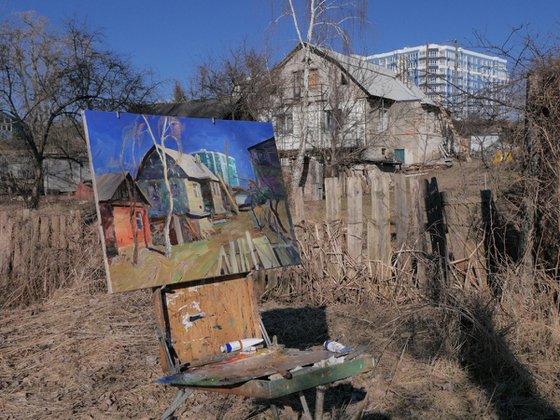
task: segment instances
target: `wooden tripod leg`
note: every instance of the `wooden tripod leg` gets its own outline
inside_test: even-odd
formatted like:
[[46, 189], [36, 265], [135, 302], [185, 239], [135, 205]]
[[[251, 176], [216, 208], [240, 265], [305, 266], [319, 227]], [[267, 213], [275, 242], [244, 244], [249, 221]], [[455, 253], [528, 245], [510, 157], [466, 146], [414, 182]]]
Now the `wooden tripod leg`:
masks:
[[273, 417], [274, 420], [280, 420], [278, 409], [276, 405], [275, 404], [271, 404], [270, 407]]
[[193, 393], [192, 389], [181, 388], [177, 393], [174, 400], [170, 406], [164, 413], [161, 417], [161, 420], [168, 420], [172, 418], [175, 412], [182, 403]]
[[316, 393], [315, 414], [315, 420], [322, 420], [323, 417], [324, 401], [325, 392], [327, 387], [324, 385], [320, 385], [316, 387]]
[[300, 391], [299, 394], [300, 401], [302, 405], [304, 413], [304, 417], [308, 420], [313, 420], [313, 418], [310, 411], [304, 394], [303, 391]]

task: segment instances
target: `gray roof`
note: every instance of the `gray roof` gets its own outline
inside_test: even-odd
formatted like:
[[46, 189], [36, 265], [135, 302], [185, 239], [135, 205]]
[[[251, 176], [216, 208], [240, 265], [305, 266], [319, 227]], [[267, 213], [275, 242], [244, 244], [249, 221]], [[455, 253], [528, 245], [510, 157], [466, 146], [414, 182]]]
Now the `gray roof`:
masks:
[[192, 155], [186, 153], [182, 153], [171, 149], [165, 149], [166, 154], [175, 160], [175, 161], [188, 177], [192, 178], [201, 179], [210, 179], [213, 181], [219, 182], [217, 178], [203, 163], [196, 161]]
[[97, 192], [98, 201], [108, 201], [112, 198], [115, 193], [117, 189], [125, 178], [125, 173], [107, 173], [95, 177], [95, 184]]
[[366, 91], [373, 96], [390, 99], [396, 101], [419, 101], [426, 104], [435, 105], [417, 86], [408, 86], [398, 79], [396, 74], [392, 71], [359, 58], [349, 56], [330, 50], [320, 47], [313, 47], [319, 54], [338, 62], [341, 67]]
[[137, 197], [148, 204], [150, 203], [148, 199], [136, 184], [129, 173], [117, 172], [119, 173], [108, 173], [96, 176], [95, 177], [95, 186], [97, 193], [97, 198], [99, 202], [110, 201], [118, 189], [126, 178], [136, 189]]
[[206, 100], [194, 100], [182, 103], [161, 103], [145, 106], [142, 110], [143, 113], [158, 115], [174, 116], [179, 117], [204, 118], [229, 119], [235, 106], [227, 101], [216, 99], [208, 99]]

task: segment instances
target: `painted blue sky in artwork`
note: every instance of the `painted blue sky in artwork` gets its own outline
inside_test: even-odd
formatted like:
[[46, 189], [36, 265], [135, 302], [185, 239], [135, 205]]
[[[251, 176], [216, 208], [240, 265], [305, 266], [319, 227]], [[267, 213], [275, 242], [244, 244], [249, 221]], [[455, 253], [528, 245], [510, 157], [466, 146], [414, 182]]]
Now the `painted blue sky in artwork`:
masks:
[[[228, 154], [235, 159], [239, 178], [242, 186], [247, 186], [247, 180], [254, 180], [254, 175], [247, 148], [273, 137], [273, 129], [270, 123], [221, 120], [200, 119], [192, 118], [175, 118], [180, 124], [180, 147], [171, 139], [166, 140], [166, 148], [180, 150], [184, 153], [190, 153], [203, 149], [225, 153], [225, 144], [227, 140]], [[117, 114], [113, 112], [85, 111], [84, 115], [87, 127], [92, 162], [95, 175], [125, 171], [131, 173], [135, 177], [138, 166], [146, 152], [154, 145], [148, 133], [132, 138], [130, 135], [136, 123], [144, 123], [142, 115], [125, 113]], [[161, 116], [147, 116], [148, 122], [157, 139], [161, 128], [161, 123], [165, 117]]]

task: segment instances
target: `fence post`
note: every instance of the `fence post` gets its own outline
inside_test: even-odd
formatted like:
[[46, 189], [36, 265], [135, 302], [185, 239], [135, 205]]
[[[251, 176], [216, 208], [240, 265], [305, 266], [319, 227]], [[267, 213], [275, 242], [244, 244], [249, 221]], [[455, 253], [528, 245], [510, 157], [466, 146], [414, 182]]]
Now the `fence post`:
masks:
[[425, 288], [426, 284], [426, 266], [427, 244], [425, 234], [425, 224], [421, 204], [421, 195], [418, 176], [410, 179], [411, 193], [411, 198], [414, 204], [413, 207], [413, 212], [412, 223], [414, 232], [417, 237], [416, 243], [420, 255], [416, 255], [416, 280], [418, 287]]
[[430, 234], [432, 250], [433, 254], [439, 256], [439, 265], [440, 277], [434, 276], [433, 294], [435, 301], [440, 301], [444, 291], [447, 287], [448, 281], [448, 275], [447, 271], [448, 267], [447, 241], [446, 234], [446, 227], [444, 223], [441, 196], [438, 187], [437, 180], [434, 176], [429, 183], [426, 179], [425, 182], [425, 196], [426, 210], [428, 221], [427, 230]]
[[371, 189], [371, 220], [368, 224], [368, 253], [370, 261], [376, 261], [374, 272], [378, 278], [383, 279], [387, 278], [390, 272], [391, 245], [390, 224], [390, 203], [388, 175], [383, 174], [380, 170], [371, 171], [370, 179]]
[[294, 207], [293, 205], [294, 212], [293, 217], [293, 224], [299, 224], [305, 218], [304, 209], [303, 191], [303, 187], [297, 187], [292, 191]]
[[400, 248], [407, 242], [409, 226], [409, 212], [407, 192], [407, 180], [403, 174], [396, 174], [394, 178], [395, 180], [395, 196], [396, 218], [396, 234], [397, 248]]
[[360, 259], [362, 248], [363, 219], [362, 204], [362, 192], [361, 179], [353, 176], [347, 178], [346, 184], [347, 208], [347, 244], [349, 256], [357, 263]]
[[491, 190], [483, 190], [480, 192], [481, 196], [481, 209], [484, 233], [484, 245], [486, 261], [487, 277], [487, 281], [495, 297], [501, 293], [501, 285], [498, 284], [495, 274], [498, 270], [498, 266], [497, 255], [498, 249], [496, 245], [496, 240], [495, 236], [497, 227], [495, 205], [493, 199]]
[[340, 204], [341, 196], [340, 191], [339, 182], [338, 178], [331, 177], [329, 178], [325, 178], [325, 185], [326, 207], [326, 213], [327, 221], [329, 222], [340, 219]]

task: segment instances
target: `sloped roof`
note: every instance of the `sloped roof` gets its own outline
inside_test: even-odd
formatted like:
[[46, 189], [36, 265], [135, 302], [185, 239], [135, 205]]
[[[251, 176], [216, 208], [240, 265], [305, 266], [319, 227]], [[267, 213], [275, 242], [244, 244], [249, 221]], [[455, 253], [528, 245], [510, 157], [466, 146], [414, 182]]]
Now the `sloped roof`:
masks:
[[317, 53], [337, 62], [348, 74], [372, 96], [390, 99], [396, 101], [419, 101], [433, 105], [433, 103], [417, 86], [408, 86], [396, 77], [398, 76], [392, 71], [359, 58], [346, 55], [320, 47], [312, 47]]
[[175, 150], [169, 149], [165, 149], [166, 154], [174, 160], [185, 173], [188, 177], [192, 178], [201, 179], [210, 179], [213, 181], [219, 182], [217, 178], [203, 163], [197, 161], [192, 155], [185, 153], [181, 153]]
[[126, 173], [119, 172], [117, 173], [108, 173], [96, 176], [95, 177], [95, 185], [97, 193], [97, 197], [98, 201], [110, 201], [117, 190], [126, 178], [136, 189], [136, 193], [140, 199], [148, 204], [150, 203], [142, 191], [137, 186], [128, 172]]
[[125, 178], [125, 174], [121, 173], [107, 173], [95, 177], [95, 183], [97, 192], [98, 200], [101, 201], [108, 201], [112, 198], [115, 193], [117, 189]]
[[[311, 46], [311, 51], [315, 54], [320, 56], [330, 61], [339, 67], [356, 83], [368, 94], [372, 96], [389, 99], [395, 101], [418, 101], [425, 104], [431, 105], [435, 105], [433, 101], [428, 97], [416, 86], [408, 86], [397, 78], [396, 73], [383, 67], [379, 66], [357, 57], [350, 56], [321, 47], [315, 46]], [[289, 58], [302, 47], [299, 44], [277, 67], [281, 66], [286, 63]]]
[[160, 103], [144, 106], [141, 112], [157, 115], [161, 115], [181, 117], [202, 118], [231, 119], [233, 105], [226, 101], [218, 99], [208, 99], [206, 100], [194, 100], [186, 102], [176, 103]]

